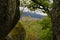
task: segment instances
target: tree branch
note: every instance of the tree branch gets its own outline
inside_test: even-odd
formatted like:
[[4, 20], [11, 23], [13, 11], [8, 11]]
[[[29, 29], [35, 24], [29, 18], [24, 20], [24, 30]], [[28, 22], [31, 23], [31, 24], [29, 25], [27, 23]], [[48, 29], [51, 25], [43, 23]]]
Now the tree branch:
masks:
[[46, 7], [40, 3], [36, 0], [32, 0], [32, 1], [40, 6], [44, 7], [43, 8], [37, 7], [35, 8], [43, 9], [49, 13], [50, 15], [50, 10]]

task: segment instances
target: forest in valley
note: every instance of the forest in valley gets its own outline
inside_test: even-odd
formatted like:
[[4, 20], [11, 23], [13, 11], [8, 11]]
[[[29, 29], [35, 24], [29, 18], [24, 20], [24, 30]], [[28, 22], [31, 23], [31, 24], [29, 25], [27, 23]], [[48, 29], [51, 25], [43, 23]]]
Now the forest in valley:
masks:
[[60, 0], [0, 0], [0, 40], [60, 40]]

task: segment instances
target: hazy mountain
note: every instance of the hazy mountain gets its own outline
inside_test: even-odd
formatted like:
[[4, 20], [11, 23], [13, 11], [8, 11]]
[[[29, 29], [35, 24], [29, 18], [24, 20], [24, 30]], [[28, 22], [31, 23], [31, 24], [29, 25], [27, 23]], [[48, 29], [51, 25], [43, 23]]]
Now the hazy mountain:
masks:
[[46, 16], [40, 14], [29, 12], [23, 12], [23, 15], [22, 13], [21, 18], [25, 17], [28, 16], [26, 17], [31, 16], [29, 17], [36, 19], [34, 18], [40, 19]]

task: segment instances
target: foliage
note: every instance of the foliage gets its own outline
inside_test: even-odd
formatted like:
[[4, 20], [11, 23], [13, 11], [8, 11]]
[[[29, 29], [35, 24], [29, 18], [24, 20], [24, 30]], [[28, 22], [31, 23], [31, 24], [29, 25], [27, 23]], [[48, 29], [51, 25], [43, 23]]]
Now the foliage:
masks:
[[52, 40], [53, 36], [52, 37], [52, 33], [50, 29], [51, 28], [47, 28], [47, 29], [41, 31], [43, 32], [40, 32], [40, 40]]
[[40, 35], [40, 40], [52, 40], [53, 36], [52, 37], [52, 32], [51, 28], [52, 30], [51, 26], [51, 22], [49, 17], [47, 17], [43, 19], [38, 23], [42, 26], [42, 30], [39, 35]]
[[30, 4], [29, 3], [30, 0], [22, 0], [24, 1], [20, 0], [20, 7], [25, 7]]
[[[41, 30], [40, 24], [36, 23], [37, 21], [33, 19], [30, 19], [30, 17], [25, 18], [23, 20], [20, 21], [22, 25], [23, 24], [24, 28], [26, 29], [26, 33], [27, 35], [26, 35], [26, 40], [38, 40], [38, 32], [40, 32], [38, 30]], [[30, 20], [29, 19], [30, 19]]]
[[46, 17], [37, 22], [42, 26], [43, 26], [43, 29], [47, 28], [51, 28], [51, 19], [48, 17]]
[[[25, 40], [31, 40], [29, 39], [33, 40], [33, 36], [31, 35], [34, 35], [34, 37], [37, 36], [34, 40], [36, 39], [37, 40], [37, 39], [41, 40], [52, 40], [52, 36], [53, 38], [52, 33], [52, 32], [51, 28], [52, 30], [51, 25], [51, 21], [49, 20], [52, 20], [48, 17], [46, 17], [44, 18], [39, 20], [35, 20], [35, 19], [30, 21], [28, 20], [29, 18], [26, 19], [25, 17], [26, 20], [20, 22], [23, 24], [24, 24], [25, 27], [27, 32], [27, 38], [26, 36], [27, 39]], [[27, 23], [27, 21], [28, 21], [28, 22]], [[39, 38], [37, 38], [37, 37], [38, 37]]]
[[[50, 2], [53, 0], [31, 0], [29, 5], [27, 7], [32, 10], [36, 10], [38, 7], [38, 9], [42, 9], [46, 11], [45, 12], [52, 9], [52, 4], [54, 3]], [[33, 1], [34, 1], [34, 2], [33, 3]]]
[[[15, 29], [14, 27], [14, 31], [11, 32], [10, 37], [11, 35], [14, 40], [19, 40], [19, 37], [22, 32], [23, 31], [19, 31], [21, 30], [20, 23], [21, 23], [26, 31], [26, 36], [25, 40], [52, 40], [53, 35], [52, 37], [51, 24], [51, 22], [49, 17], [46, 17], [42, 19], [38, 20], [33, 19], [29, 20], [30, 18], [31, 17], [26, 17], [28, 18], [25, 18], [19, 21], [16, 27]], [[17, 29], [18, 29], [18, 30], [17, 31]]]

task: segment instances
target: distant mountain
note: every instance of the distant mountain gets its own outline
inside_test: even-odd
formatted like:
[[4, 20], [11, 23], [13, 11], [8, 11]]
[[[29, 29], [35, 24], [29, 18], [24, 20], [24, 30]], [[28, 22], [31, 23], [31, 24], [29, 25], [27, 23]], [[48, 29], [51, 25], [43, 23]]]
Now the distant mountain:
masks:
[[25, 17], [28, 16], [26, 17], [31, 16], [29, 17], [36, 19], [34, 18], [40, 19], [46, 16], [40, 14], [29, 12], [23, 12], [23, 15], [22, 13], [21, 18]]

